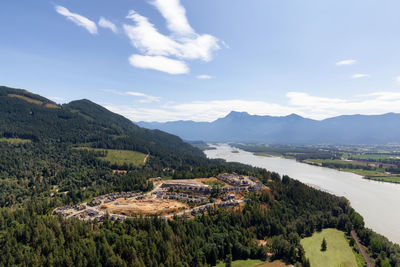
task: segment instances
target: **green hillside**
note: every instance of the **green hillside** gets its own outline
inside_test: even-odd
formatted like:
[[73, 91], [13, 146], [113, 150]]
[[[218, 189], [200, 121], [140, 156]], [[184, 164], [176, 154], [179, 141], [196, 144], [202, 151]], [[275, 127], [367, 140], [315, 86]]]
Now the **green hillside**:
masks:
[[[74, 202], [103, 193], [115, 191], [147, 190], [152, 186], [147, 181], [148, 177], [167, 176], [184, 176], [191, 169], [207, 165], [208, 161], [200, 150], [184, 142], [178, 137], [156, 130], [149, 130], [138, 127], [129, 120], [102, 107], [88, 100], [79, 100], [63, 105], [59, 105], [47, 99], [24, 90], [0, 87], [0, 147], [2, 154], [0, 158], [0, 206], [10, 206], [31, 199], [47, 197], [55, 194], [57, 201]], [[127, 174], [113, 173], [112, 169], [129, 170]], [[75, 147], [90, 147], [90, 151], [76, 150]], [[100, 155], [104, 149], [111, 152], [107, 155]], [[149, 155], [145, 165], [144, 155]]]
[[[58, 105], [42, 97], [23, 90], [0, 87], [0, 266], [162, 266], [166, 267], [213, 266], [229, 257], [234, 264], [279, 260], [299, 266], [306, 266], [307, 260], [300, 239], [324, 228], [336, 228], [346, 232], [354, 228], [376, 261], [400, 264], [400, 248], [381, 236], [365, 228], [362, 217], [353, 210], [347, 200], [312, 188], [288, 177], [243, 164], [207, 159], [200, 150], [167, 133], [140, 128], [127, 119], [108, 110], [88, 100], [81, 100], [62, 105]], [[211, 209], [194, 218], [179, 217], [168, 220], [157, 218], [132, 218], [122, 222], [105, 219], [102, 223], [81, 221], [52, 215], [53, 208], [85, 202], [102, 194], [126, 191], [149, 191], [153, 185], [148, 179], [153, 177], [180, 178], [211, 177], [226, 172], [233, 172], [258, 177], [266, 187], [262, 192], [250, 193], [246, 196], [249, 200], [236, 209]], [[260, 246], [257, 240], [267, 240], [267, 246]]]

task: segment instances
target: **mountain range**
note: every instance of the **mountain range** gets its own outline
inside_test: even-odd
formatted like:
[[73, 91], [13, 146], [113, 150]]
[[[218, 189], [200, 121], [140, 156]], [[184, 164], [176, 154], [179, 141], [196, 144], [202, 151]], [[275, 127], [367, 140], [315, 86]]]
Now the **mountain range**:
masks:
[[298, 115], [294, 114], [279, 117], [275, 116], [267, 116], [251, 115], [245, 112], [238, 112], [232, 111], [226, 117], [220, 118], [212, 122], [176, 121], [163, 123], [155, 122], [137, 122], [139, 126], [151, 129], [158, 129], [178, 136], [186, 140], [197, 140], [213, 142], [235, 142], [280, 144], [379, 144], [400, 143], [400, 114], [393, 113], [389, 113], [381, 115], [346, 115], [334, 117], [322, 120], [316, 120], [302, 117]]

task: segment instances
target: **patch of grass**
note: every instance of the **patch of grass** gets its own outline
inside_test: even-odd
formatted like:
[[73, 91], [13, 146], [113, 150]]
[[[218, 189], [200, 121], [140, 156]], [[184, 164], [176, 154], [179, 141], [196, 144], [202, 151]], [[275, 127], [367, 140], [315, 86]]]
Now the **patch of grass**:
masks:
[[44, 105], [46, 106], [44, 107], [49, 108], [56, 108], [54, 109], [60, 108], [60, 106], [50, 103], [48, 103]]
[[20, 95], [14, 94], [8, 94], [9, 97], [12, 97], [21, 99], [26, 101], [30, 103], [33, 103], [38, 105], [42, 105], [43, 103], [43, 102], [32, 98]]
[[391, 154], [348, 154], [347, 157], [359, 160], [381, 160], [394, 158], [399, 157], [399, 155]]
[[371, 176], [382, 175], [384, 172], [384, 170], [372, 170], [354, 169], [344, 168], [340, 170], [350, 172], [363, 176], [368, 176], [373, 175]]
[[[325, 229], [319, 233], [315, 233], [312, 237], [305, 238], [301, 240], [301, 244], [305, 250], [306, 256], [310, 261], [312, 267], [314, 266], [335, 267], [339, 266], [344, 267], [358, 267], [357, 261], [355, 256], [345, 237], [345, 233], [336, 229]], [[327, 242], [327, 251], [321, 251], [321, 244], [324, 237]]]
[[84, 149], [93, 151], [98, 152], [104, 152], [105, 156], [98, 157], [101, 159], [109, 162], [112, 164], [122, 166], [120, 165], [128, 164], [132, 164], [135, 166], [143, 166], [145, 163], [145, 159], [147, 155], [143, 153], [135, 151], [124, 150], [106, 149], [102, 149], [84, 147], [80, 147], [75, 149]]
[[[240, 260], [232, 261], [232, 267], [255, 267], [259, 265], [266, 263], [260, 260], [255, 260], [249, 259], [247, 260]], [[224, 262], [220, 262], [215, 266], [218, 267], [225, 267], [225, 263]]]
[[0, 142], [6, 142], [12, 144], [20, 144], [31, 143], [32, 141], [28, 139], [12, 138], [0, 138]]
[[400, 177], [386, 176], [373, 176], [369, 177], [366, 177], [366, 179], [368, 179], [378, 181], [385, 182], [396, 183], [400, 183]]
[[[263, 152], [254, 152], [253, 154], [256, 156], [270, 157], [274, 156], [273, 155]], [[279, 155], [274, 155], [277, 156]]]
[[214, 187], [222, 187], [226, 185], [222, 182], [218, 181], [204, 181], [201, 183]]

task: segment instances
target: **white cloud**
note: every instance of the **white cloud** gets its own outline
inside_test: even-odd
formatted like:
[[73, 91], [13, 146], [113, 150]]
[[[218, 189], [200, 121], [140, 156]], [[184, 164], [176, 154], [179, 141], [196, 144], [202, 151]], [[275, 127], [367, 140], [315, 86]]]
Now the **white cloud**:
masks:
[[106, 19], [103, 17], [102, 16], [99, 20], [98, 24], [99, 26], [104, 28], [109, 29], [115, 33], [118, 33], [118, 29], [116, 25], [110, 21]]
[[[152, 3], [160, 12], [166, 20], [167, 24], [167, 28], [171, 31], [172, 35], [168, 36], [159, 32], [155, 25], [149, 22], [148, 18], [141, 15], [133, 10], [129, 11], [127, 18], [133, 21], [135, 25], [124, 24], [123, 27], [125, 33], [130, 40], [133, 46], [137, 49], [145, 56], [158, 56], [178, 58], [181, 65], [184, 64], [183, 60], [202, 60], [207, 62], [212, 60], [213, 52], [220, 49], [217, 38], [208, 34], [197, 34], [190, 25], [186, 17], [186, 12], [179, 0], [154, 0]], [[165, 71], [158, 67], [154, 70]], [[188, 70], [181, 73], [188, 73]]]
[[366, 78], [370, 76], [371, 75], [365, 74], [355, 74], [350, 77], [353, 79]]
[[130, 92], [132, 91], [124, 93], [127, 95], [129, 95], [141, 98], [143, 99], [139, 100], [140, 103], [147, 103], [158, 102], [160, 101], [160, 97], [153, 96], [149, 95], [139, 92]]
[[124, 106], [106, 106], [111, 110], [127, 117], [134, 121], [167, 121], [182, 120], [211, 121], [226, 116], [231, 110], [240, 111], [245, 111], [251, 114], [263, 115], [284, 116], [295, 113], [305, 117], [316, 119], [322, 119], [339, 115], [364, 114], [381, 114], [391, 112], [396, 112], [400, 113], [400, 92], [376, 92], [364, 95], [355, 96], [349, 99], [322, 97], [314, 96], [301, 92], [291, 92], [286, 95], [288, 100], [287, 104], [280, 104], [263, 101], [239, 100], [221, 100], [197, 101], [180, 104], [165, 104], [151, 109], [147, 108]]
[[70, 12], [66, 7], [60, 6], [56, 5], [58, 6], [55, 6], [56, 12], [66, 17], [66, 18], [74, 23], [79, 26], [85, 28], [88, 32], [92, 34], [96, 34], [98, 33], [96, 23], [95, 23], [87, 18], [78, 14]]
[[357, 61], [352, 59], [347, 59], [349, 60], [343, 60], [336, 63], [337, 66], [349, 65], [353, 65], [357, 63]]
[[154, 96], [148, 95], [144, 93], [135, 91], [131, 91], [123, 92], [115, 90], [104, 89], [103, 92], [106, 92], [122, 96], [131, 96], [136, 97], [141, 99], [137, 102], [144, 103], [148, 103], [159, 102], [161, 99], [161, 97]]
[[395, 78], [396, 82], [400, 84], [400, 76], [398, 76]]
[[149, 109], [126, 106], [105, 106], [112, 111], [123, 115], [134, 121], [164, 121], [184, 120], [207, 121], [212, 121], [218, 118], [226, 116], [231, 110], [240, 111], [246, 111], [253, 114], [270, 114], [280, 116], [292, 113], [294, 109], [275, 104], [268, 103], [260, 101], [228, 100], [217, 100], [213, 101], [198, 101], [184, 104], [170, 105], [165, 105], [158, 108]]
[[172, 56], [184, 59], [200, 59], [204, 61], [210, 61], [212, 58], [212, 52], [219, 49], [218, 39], [208, 34], [196, 35], [194, 38], [184, 37], [178, 39], [164, 35], [158, 32], [154, 25], [150, 23], [146, 17], [142, 16], [135, 11], [131, 10], [126, 18], [132, 19], [137, 24], [134, 26], [125, 24], [123, 27], [126, 34], [131, 41], [132, 45], [144, 54], [148, 55], [163, 56]]
[[214, 77], [215, 76], [205, 75], [197, 75], [196, 78], [201, 79], [213, 79]]
[[135, 54], [130, 57], [129, 61], [132, 66], [145, 69], [152, 69], [164, 72], [171, 74], [184, 74], [189, 72], [189, 69], [185, 63], [185, 62], [168, 58], [163, 56], [147, 56], [139, 55]]
[[187, 20], [185, 8], [181, 5], [179, 0], [154, 0], [152, 3], [160, 12], [167, 22], [167, 26], [170, 31], [177, 34], [184, 36], [196, 34]]

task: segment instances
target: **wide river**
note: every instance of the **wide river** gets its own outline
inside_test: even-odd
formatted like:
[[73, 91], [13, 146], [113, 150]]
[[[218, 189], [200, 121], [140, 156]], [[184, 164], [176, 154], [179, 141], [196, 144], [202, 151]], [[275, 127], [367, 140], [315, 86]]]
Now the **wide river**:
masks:
[[232, 147], [225, 144], [220, 144], [216, 146], [216, 150], [208, 150], [204, 153], [210, 158], [219, 158], [224, 159], [229, 162], [238, 162], [262, 168], [279, 173], [281, 175], [285, 174], [304, 183], [313, 185], [333, 194], [346, 197], [351, 203], [352, 207], [356, 209], [364, 218], [366, 226], [387, 237], [392, 241], [400, 244], [400, 184], [395, 184], [371, 181], [367, 180], [356, 174], [300, 163], [294, 160], [277, 157], [270, 157], [256, 156], [252, 153], [241, 150], [236, 150], [240, 153], [232, 153]]

